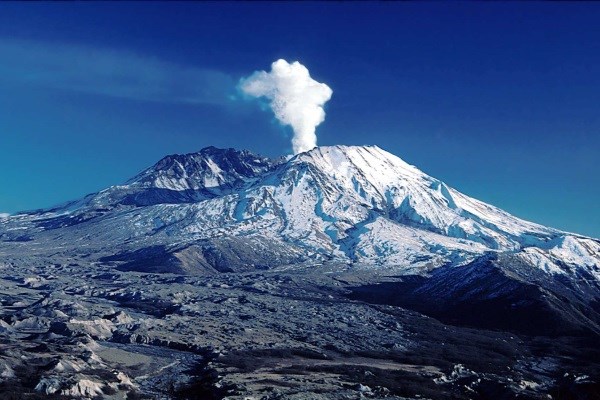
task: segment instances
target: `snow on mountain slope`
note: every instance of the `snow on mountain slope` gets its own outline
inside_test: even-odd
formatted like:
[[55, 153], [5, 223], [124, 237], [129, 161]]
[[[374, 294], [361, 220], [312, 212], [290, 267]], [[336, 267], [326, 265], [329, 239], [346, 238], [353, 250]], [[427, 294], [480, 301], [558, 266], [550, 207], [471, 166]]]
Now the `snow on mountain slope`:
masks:
[[88, 205], [98, 208], [120, 204], [144, 206], [159, 204], [175, 204], [199, 201], [230, 193], [252, 183], [265, 173], [277, 166], [284, 159], [274, 160], [254, 155], [247, 151], [240, 151], [233, 149], [218, 149], [214, 147], [207, 147], [196, 153], [181, 155], [177, 154], [166, 156], [153, 166], [143, 171], [123, 185], [114, 186], [89, 196], [81, 203], [69, 204], [70, 209]]
[[288, 159], [270, 160], [245, 151], [223, 150], [210, 147], [193, 154], [168, 156], [123, 185], [112, 187], [62, 207], [36, 213], [19, 215], [0, 221], [0, 239], [13, 241], [22, 238], [63, 248], [95, 248], [131, 250], [160, 245], [189, 246], [200, 242], [209, 247], [217, 238], [228, 238], [228, 249], [260, 243], [262, 251], [280, 255], [286, 253], [317, 262], [332, 260], [367, 264], [429, 269], [450, 263], [466, 263], [487, 252], [512, 252], [549, 273], [570, 273], [574, 267], [584, 266], [596, 278], [600, 278], [600, 245], [596, 240], [574, 236], [517, 218], [497, 208], [469, 197], [375, 146], [332, 146], [316, 148]]
[[573, 276], [580, 275], [580, 279], [594, 279], [600, 283], [600, 242], [593, 239], [568, 235], [564, 235], [555, 239], [538, 247], [531, 246], [523, 249], [517, 256], [544, 271], [551, 274], [565, 274]]
[[171, 155], [164, 158], [152, 167], [147, 169], [129, 181], [127, 185], [159, 188], [171, 190], [190, 190], [211, 189], [216, 190], [216, 194], [221, 194], [225, 188], [230, 189], [240, 186], [267, 172], [276, 164], [270, 159], [254, 155], [246, 151], [239, 151], [232, 149], [218, 149], [214, 147], [207, 147], [199, 152], [185, 155]]
[[352, 147], [336, 146], [330, 147], [318, 148], [311, 152], [300, 155], [299, 159], [313, 164], [321, 171], [331, 171], [331, 176], [340, 190], [346, 193], [353, 193], [356, 201], [369, 204], [373, 208], [382, 211], [389, 219], [405, 224], [459, 238], [464, 238], [482, 243], [488, 247], [497, 249], [516, 248], [529, 240], [527, 235], [538, 237], [552, 237], [557, 231], [516, 218], [497, 208], [468, 197], [449, 187], [442, 182], [425, 174], [393, 155], [375, 146], [363, 147]]

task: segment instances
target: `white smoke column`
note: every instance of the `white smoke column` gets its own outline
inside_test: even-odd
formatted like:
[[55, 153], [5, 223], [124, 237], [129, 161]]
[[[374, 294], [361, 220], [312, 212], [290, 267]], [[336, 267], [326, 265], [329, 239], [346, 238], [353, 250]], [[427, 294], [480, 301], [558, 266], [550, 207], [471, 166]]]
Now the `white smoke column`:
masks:
[[276, 117], [282, 124], [291, 126], [294, 132], [292, 142], [294, 154], [310, 150], [317, 146], [316, 127], [325, 120], [324, 104], [330, 99], [333, 92], [330, 87], [311, 78], [308, 69], [297, 61], [290, 64], [281, 58], [271, 64], [271, 72], [257, 71], [247, 78], [241, 80], [240, 88], [243, 92], [254, 97], [265, 97], [270, 100], [270, 105]]

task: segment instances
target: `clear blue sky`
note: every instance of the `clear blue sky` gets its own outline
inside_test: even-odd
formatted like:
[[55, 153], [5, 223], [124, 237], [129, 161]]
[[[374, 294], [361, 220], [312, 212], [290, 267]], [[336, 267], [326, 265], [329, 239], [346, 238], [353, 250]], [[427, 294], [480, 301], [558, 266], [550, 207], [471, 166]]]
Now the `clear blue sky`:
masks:
[[347, 144], [376, 144], [463, 192], [535, 222], [600, 238], [600, 3], [541, 2], [523, 3], [234, 3], [144, 3], [28, 2], [0, 4], [0, 213], [51, 206], [124, 181], [167, 154], [193, 152], [207, 146], [245, 148], [271, 157], [289, 152], [289, 129], [278, 125], [269, 112], [261, 111], [256, 103], [233, 98], [238, 79], [260, 69], [267, 69], [278, 58], [304, 63], [316, 80], [327, 83], [335, 92], [326, 109], [328, 118], [317, 130], [320, 145]]

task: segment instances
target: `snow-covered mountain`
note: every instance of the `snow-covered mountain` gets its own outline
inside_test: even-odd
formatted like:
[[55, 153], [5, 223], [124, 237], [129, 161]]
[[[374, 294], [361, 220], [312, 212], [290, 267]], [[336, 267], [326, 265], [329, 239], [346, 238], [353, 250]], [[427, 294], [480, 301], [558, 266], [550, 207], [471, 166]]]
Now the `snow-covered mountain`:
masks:
[[242, 151], [206, 148], [197, 153], [167, 156], [123, 185], [112, 187], [61, 206], [0, 219], [0, 256], [5, 265], [50, 263], [54, 265], [91, 263], [115, 267], [122, 271], [157, 272], [198, 275], [295, 267], [318, 269], [323, 265], [336, 268], [355, 268], [384, 276], [416, 276], [389, 290], [380, 285], [357, 292], [356, 298], [405, 306], [442, 318], [466, 318], [486, 313], [493, 313], [498, 318], [485, 320], [490, 326], [535, 332], [543, 325], [559, 331], [600, 331], [600, 241], [528, 222], [463, 194], [376, 146], [323, 146], [292, 157], [273, 160]]
[[466, 263], [487, 252], [510, 252], [550, 274], [571, 274], [582, 267], [600, 281], [600, 246], [597, 240], [563, 232], [519, 219], [497, 208], [467, 196], [376, 146], [333, 146], [316, 148], [288, 159], [271, 160], [245, 151], [208, 147], [196, 153], [167, 156], [123, 185], [112, 187], [78, 201], [51, 209], [16, 216], [0, 221], [0, 236], [4, 241], [31, 240], [76, 252], [89, 248], [127, 254], [158, 246], [173, 254], [190, 253], [189, 246], [195, 249], [192, 259], [219, 269], [227, 264], [270, 267], [291, 263], [331, 261], [397, 267], [406, 270], [430, 269], [450, 263]]
[[11, 351], [0, 354], [3, 387], [15, 393], [62, 393], [81, 398], [137, 389], [166, 399], [189, 373], [201, 384], [189, 386], [191, 393], [220, 398], [227, 393], [257, 393], [285, 397], [287, 393], [304, 393], [316, 381], [319, 395], [359, 387], [346, 397], [392, 398], [417, 395], [432, 398], [541, 398], [564, 387], [567, 398], [581, 398], [568, 393], [598, 393], [600, 322], [600, 241], [527, 222], [465, 195], [377, 147], [319, 147], [292, 157], [273, 160], [242, 151], [207, 148], [193, 154], [168, 156], [125, 183], [54, 208], [0, 217], [0, 292], [0, 335]]

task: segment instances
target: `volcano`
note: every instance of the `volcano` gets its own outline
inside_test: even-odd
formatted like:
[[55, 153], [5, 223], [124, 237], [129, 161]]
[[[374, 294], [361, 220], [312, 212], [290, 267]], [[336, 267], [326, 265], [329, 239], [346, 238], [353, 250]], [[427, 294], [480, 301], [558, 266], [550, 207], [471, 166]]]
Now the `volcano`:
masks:
[[[159, 379], [146, 377], [117, 383], [81, 370], [116, 368], [125, 376], [136, 376], [131, 367], [111, 365], [115, 350], [150, 356], [139, 344], [182, 351], [181, 359], [202, 358], [203, 367], [173, 385], [182, 393], [190, 390], [255, 394], [271, 385], [286, 396], [290, 387], [302, 389], [300, 382], [284, 384], [280, 378], [296, 374], [286, 369], [264, 385], [248, 383], [254, 368], [237, 365], [240, 359], [253, 359], [272, 373], [282, 358], [320, 378], [304, 388], [309, 393], [346, 393], [332, 375], [354, 382], [365, 396], [419, 395], [468, 397], [470, 393], [499, 393], [500, 385], [513, 395], [534, 396], [570, 389], [576, 397], [597, 386], [592, 377], [600, 367], [586, 355], [574, 354], [571, 340], [583, 340], [590, 349], [600, 336], [600, 241], [522, 220], [500, 209], [470, 197], [376, 146], [327, 146], [285, 158], [271, 159], [245, 151], [208, 147], [196, 153], [167, 156], [127, 182], [52, 208], [22, 213], [0, 220], [0, 252], [5, 272], [2, 326], [9, 342], [28, 332], [27, 344], [40, 344], [47, 335], [72, 339], [82, 334], [98, 359], [61, 355], [72, 362], [81, 379], [72, 385], [63, 372], [41, 364], [31, 391], [52, 394], [106, 393], [107, 388], [162, 394]], [[332, 321], [346, 320], [353, 311], [365, 326], [346, 325], [343, 334], [323, 333], [300, 321], [308, 315], [323, 313], [322, 305], [332, 303]], [[525, 339], [501, 349], [493, 341], [506, 340], [505, 334], [529, 338], [570, 338], [561, 356], [547, 350], [535, 352]], [[282, 302], [301, 301], [298, 315], [291, 311], [293, 329], [256, 316], [261, 310], [278, 309], [271, 304], [277, 296]], [[491, 350], [486, 362], [522, 363], [509, 374], [474, 361], [474, 355], [456, 356], [473, 339]], [[424, 353], [439, 360], [421, 360], [429, 375], [395, 365], [414, 346], [428, 348]], [[237, 370], [222, 382], [205, 383], [209, 362]], [[455, 340], [449, 356], [430, 355], [433, 337]], [[377, 359], [381, 379], [357, 379], [355, 372], [375, 374], [364, 363], [365, 357]], [[17, 380], [21, 361], [3, 354], [7, 374]], [[383, 331], [362, 345], [343, 342], [373, 329]], [[206, 316], [207, 309], [213, 314], [198, 328], [191, 323], [192, 316]], [[229, 335], [222, 333], [232, 317], [237, 321]], [[414, 339], [400, 325], [414, 323]], [[54, 357], [62, 339], [53, 339], [57, 348], [43, 350]], [[19, 360], [27, 359], [29, 350], [20, 345]], [[241, 340], [252, 329], [264, 336]], [[381, 318], [375, 323], [364, 309], [371, 309]], [[202, 385], [189, 383], [195, 375], [203, 375]], [[353, 360], [350, 366], [339, 361], [343, 354]], [[395, 363], [391, 374], [381, 360]], [[82, 390], [82, 379], [96, 384]], [[212, 307], [234, 298], [231, 306]], [[225, 357], [226, 351], [240, 356], [236, 360]], [[577, 362], [565, 365], [564, 354]], [[219, 304], [213, 296], [226, 296]], [[565, 384], [564, 372], [573, 378]], [[423, 388], [419, 382], [431, 375]], [[167, 361], [168, 354], [154, 355]], [[186, 374], [175, 368], [171, 374]], [[203, 300], [211, 304], [203, 311]]]

